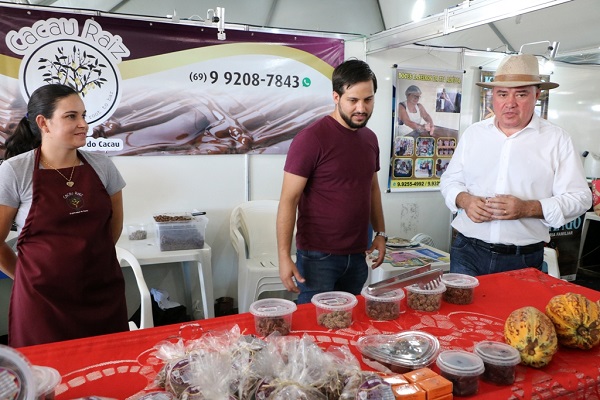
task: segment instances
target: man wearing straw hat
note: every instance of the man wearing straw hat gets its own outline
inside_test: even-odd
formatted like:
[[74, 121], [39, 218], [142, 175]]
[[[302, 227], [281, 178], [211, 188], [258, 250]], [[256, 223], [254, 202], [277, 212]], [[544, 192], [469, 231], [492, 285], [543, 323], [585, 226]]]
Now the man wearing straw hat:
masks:
[[441, 177], [440, 188], [446, 204], [453, 213], [457, 214], [451, 225], [459, 232], [451, 247], [451, 272], [462, 273], [474, 276], [529, 267], [541, 268], [543, 261], [543, 246], [550, 240], [549, 227], [558, 228], [587, 211], [591, 204], [591, 193], [586, 182], [580, 157], [575, 150], [570, 136], [562, 129], [535, 114], [534, 109], [542, 89], [554, 89], [559, 85], [551, 82], [543, 82], [540, 78], [537, 58], [532, 55], [523, 54], [507, 56], [499, 65], [492, 82], [481, 82], [476, 85], [493, 89], [492, 102], [495, 116], [476, 123], [465, 130], [445, 173]]

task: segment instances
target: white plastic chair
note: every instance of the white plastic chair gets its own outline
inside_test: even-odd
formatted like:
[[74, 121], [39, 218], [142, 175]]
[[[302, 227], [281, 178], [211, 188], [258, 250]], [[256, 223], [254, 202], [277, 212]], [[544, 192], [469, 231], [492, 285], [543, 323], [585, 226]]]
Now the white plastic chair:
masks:
[[[251, 303], [258, 299], [259, 295], [264, 292], [286, 290], [279, 277], [276, 232], [276, 218], [279, 202], [275, 200], [257, 200], [243, 203], [233, 209], [230, 218], [230, 238], [233, 246], [238, 256], [238, 307], [239, 313], [248, 312]], [[291, 251], [295, 251], [294, 245]]]
[[5, 243], [8, 244], [11, 249], [16, 253], [16, 245], [18, 238], [19, 237], [13, 237], [13, 238], [6, 240]]
[[411, 240], [413, 242], [419, 243], [431, 246], [431, 247], [435, 247], [435, 243], [431, 236], [428, 235], [423, 233], [418, 233], [418, 234], [414, 236]]
[[[131, 268], [134, 274], [140, 294], [141, 305], [140, 322], [140, 329], [148, 328], [153, 326], [152, 304], [149, 290], [145, 281], [140, 264], [135, 256], [129, 251], [116, 245], [116, 253], [119, 263], [126, 262]], [[132, 320], [129, 323], [130, 330], [135, 330], [139, 328], [137, 326]]]
[[546, 264], [542, 269], [543, 271], [548, 273], [548, 275], [561, 279], [559, 268], [557, 254], [556, 250], [548, 247], [544, 247], [544, 263]]

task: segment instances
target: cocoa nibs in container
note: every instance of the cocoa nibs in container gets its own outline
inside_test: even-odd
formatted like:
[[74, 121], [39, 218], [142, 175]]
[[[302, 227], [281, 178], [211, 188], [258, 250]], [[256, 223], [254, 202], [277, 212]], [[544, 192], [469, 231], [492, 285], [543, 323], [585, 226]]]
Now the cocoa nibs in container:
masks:
[[365, 312], [370, 319], [378, 321], [386, 321], [393, 320], [399, 317], [401, 313], [401, 301], [404, 297], [404, 293], [401, 289], [388, 292], [377, 295], [370, 295], [365, 288], [361, 293], [365, 300]]
[[431, 312], [440, 310], [443, 293], [446, 291], [446, 287], [442, 282], [436, 289], [422, 289], [417, 285], [408, 286], [405, 288], [407, 292], [407, 303], [410, 308], [414, 310]]
[[400, 306], [396, 303], [391, 303], [368, 300], [366, 300], [366, 312], [367, 316], [371, 319], [382, 321], [391, 320], [398, 318], [400, 314]]
[[252, 303], [249, 310], [254, 317], [255, 324], [255, 328], [257, 335], [264, 337], [277, 333], [284, 336], [289, 334], [292, 328], [292, 314], [297, 308], [296, 304], [286, 299], [271, 298], [267, 299], [258, 300]]
[[465, 274], [453, 273], [448, 273], [441, 276], [442, 281], [445, 285], [447, 289], [443, 296], [443, 300], [449, 303], [460, 305], [472, 304], [474, 298], [474, 289], [480, 284], [477, 278]]
[[340, 291], [333, 291], [315, 294], [310, 301], [315, 307], [317, 323], [329, 329], [341, 329], [350, 327], [353, 321], [353, 310], [358, 302], [355, 296], [351, 293]]
[[352, 312], [344, 311], [331, 311], [333, 312], [324, 313], [320, 314], [317, 319], [318, 324], [325, 327], [329, 329], [337, 329], [346, 328], [350, 326], [352, 322]]
[[450, 303], [460, 305], [469, 304], [473, 302], [474, 290], [470, 288], [468, 289], [459, 288], [455, 288], [447, 286], [447, 289], [443, 296], [443, 300]]
[[282, 335], [288, 335], [291, 330], [291, 324], [287, 322], [284, 318], [280, 317], [258, 317], [258, 321], [256, 325], [256, 330], [258, 335], [265, 337], [269, 335], [274, 332], [278, 332]]
[[192, 217], [191, 216], [183, 215], [171, 215], [162, 214], [158, 215], [154, 215], [153, 217], [155, 221], [160, 223], [163, 222], [184, 222], [191, 221]]

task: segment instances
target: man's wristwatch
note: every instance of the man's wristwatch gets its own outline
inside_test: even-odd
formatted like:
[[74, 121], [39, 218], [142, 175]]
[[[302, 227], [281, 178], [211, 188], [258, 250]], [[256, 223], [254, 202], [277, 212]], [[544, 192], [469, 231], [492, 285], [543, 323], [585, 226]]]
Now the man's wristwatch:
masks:
[[374, 236], [380, 236], [384, 237], [384, 238], [387, 243], [388, 237], [385, 232], [374, 232]]

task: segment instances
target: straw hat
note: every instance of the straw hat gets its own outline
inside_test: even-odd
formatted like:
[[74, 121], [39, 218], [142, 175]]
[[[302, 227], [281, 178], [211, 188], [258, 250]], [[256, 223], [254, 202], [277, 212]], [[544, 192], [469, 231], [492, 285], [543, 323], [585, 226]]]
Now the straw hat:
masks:
[[538, 61], [534, 55], [530, 54], [520, 54], [505, 57], [500, 63], [496, 71], [492, 82], [479, 82], [475, 84], [484, 88], [503, 87], [510, 88], [524, 86], [536, 85], [543, 89], [552, 89], [560, 86], [556, 83], [548, 82], [544, 82], [540, 79]]

